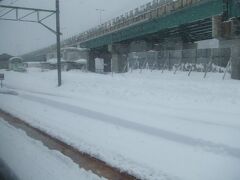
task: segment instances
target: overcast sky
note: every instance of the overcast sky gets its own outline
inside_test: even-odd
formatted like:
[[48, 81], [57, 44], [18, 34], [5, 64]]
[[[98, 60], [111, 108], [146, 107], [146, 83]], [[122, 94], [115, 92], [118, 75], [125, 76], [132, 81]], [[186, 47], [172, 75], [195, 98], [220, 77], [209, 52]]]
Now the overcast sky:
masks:
[[[99, 24], [99, 12], [95, 9], [104, 9], [102, 20], [106, 21], [122, 14], [126, 12], [152, 0], [60, 0], [61, 14], [61, 31], [63, 34], [62, 39], [66, 38], [86, 30]], [[55, 36], [49, 31], [40, 25], [39, 24], [18, 22], [2, 21], [0, 19], [0, 54], [4, 53], [8, 53], [12, 55], [18, 55], [38, 49], [54, 43], [55, 43]], [[3, 0], [2, 4], [10, 4], [14, 2], [13, 6], [22, 6], [38, 8], [55, 9], [55, 0], [16, 0]], [[54, 16], [45, 22], [51, 27], [55, 28], [55, 21]], [[0, 14], [3, 13], [0, 9]]]

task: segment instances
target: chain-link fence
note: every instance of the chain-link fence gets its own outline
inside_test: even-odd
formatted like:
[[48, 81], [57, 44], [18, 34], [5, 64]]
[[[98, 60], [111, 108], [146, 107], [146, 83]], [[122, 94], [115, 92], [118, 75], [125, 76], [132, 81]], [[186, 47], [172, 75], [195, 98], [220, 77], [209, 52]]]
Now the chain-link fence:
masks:
[[231, 49], [227, 48], [218, 48], [214, 49], [196, 49], [174, 50], [155, 51], [141, 52], [133, 52], [128, 54], [128, 65], [130, 70], [139, 69], [164, 70], [179, 70], [184, 71], [213, 72], [224, 72], [224, 70], [227, 65], [231, 55]]

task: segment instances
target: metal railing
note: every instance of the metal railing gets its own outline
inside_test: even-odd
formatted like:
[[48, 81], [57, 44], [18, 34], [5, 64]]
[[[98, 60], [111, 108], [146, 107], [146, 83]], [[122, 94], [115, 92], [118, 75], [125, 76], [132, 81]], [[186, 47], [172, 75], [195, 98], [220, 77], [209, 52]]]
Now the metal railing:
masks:
[[117, 17], [89, 30], [82, 33], [74, 36], [63, 41], [63, 45], [76, 45], [76, 43], [83, 42], [97, 37], [100, 36], [117, 31], [123, 28], [124, 28], [152, 19], [163, 16], [167, 14], [180, 9], [197, 3], [203, 0], [153, 0], [153, 1], [134, 9], [122, 15]]
[[[61, 42], [62, 47], [72, 46], [76, 46], [80, 44], [79, 43], [87, 41], [106, 34], [115, 32], [122, 29], [141, 23], [145, 21], [163, 16], [164, 16], [172, 12], [198, 3], [204, 1], [208, 1], [206, 0], [153, 0], [153, 1], [139, 7], [104, 23], [96, 27], [90, 29], [84, 32], [71, 37], [64, 40]], [[35, 51], [31, 53], [27, 53], [26, 55], [34, 54], [38, 54], [44, 52], [54, 51], [56, 49], [56, 45], [52, 45], [50, 46], [40, 50]]]

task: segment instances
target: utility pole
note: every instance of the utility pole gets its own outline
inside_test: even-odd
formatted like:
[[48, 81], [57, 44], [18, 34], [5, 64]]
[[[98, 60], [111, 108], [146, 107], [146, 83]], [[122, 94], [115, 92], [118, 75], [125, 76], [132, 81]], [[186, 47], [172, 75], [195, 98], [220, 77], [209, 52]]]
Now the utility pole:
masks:
[[60, 37], [60, 15], [59, 0], [56, 0], [56, 29], [57, 45], [57, 61], [58, 77], [58, 86], [60, 87], [62, 85], [61, 74], [61, 52]]
[[96, 9], [96, 11], [99, 11], [100, 19], [100, 26], [102, 23], [102, 12], [106, 11], [103, 9]]

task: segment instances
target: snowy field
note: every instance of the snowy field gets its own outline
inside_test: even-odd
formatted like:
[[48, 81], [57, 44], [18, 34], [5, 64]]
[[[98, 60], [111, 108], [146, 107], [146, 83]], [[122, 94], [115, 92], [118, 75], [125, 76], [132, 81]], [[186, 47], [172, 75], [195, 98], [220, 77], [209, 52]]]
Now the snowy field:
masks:
[[[173, 72], [147, 71], [136, 71], [124, 74], [104, 75], [74, 71], [63, 73], [63, 87], [56, 88], [57, 80], [57, 71], [42, 72], [36, 69], [32, 69], [27, 73], [0, 71], [5, 73], [5, 88], [0, 91], [0, 108], [22, 119], [77, 148], [105, 161], [110, 164], [144, 179], [173, 180], [240, 180], [240, 172], [240, 82], [228, 79], [223, 81], [222, 74], [214, 73], [208, 74], [205, 80], [202, 73], [193, 72], [189, 78], [186, 73], [178, 72], [174, 76]], [[11, 94], [5, 94], [10, 90]]]

